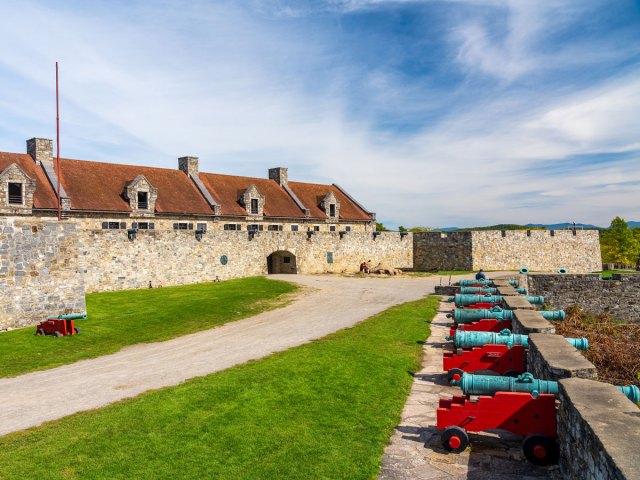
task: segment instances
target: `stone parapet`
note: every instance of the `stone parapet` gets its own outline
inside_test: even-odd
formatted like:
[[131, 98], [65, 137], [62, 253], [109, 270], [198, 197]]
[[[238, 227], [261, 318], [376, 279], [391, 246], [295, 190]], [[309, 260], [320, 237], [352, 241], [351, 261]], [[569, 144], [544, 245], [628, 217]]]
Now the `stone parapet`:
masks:
[[549, 274], [531, 274], [528, 280], [529, 289], [532, 295], [543, 295], [546, 301], [554, 309], [565, 309], [572, 305], [580, 305], [587, 313], [600, 314], [605, 313], [617, 318], [633, 322], [640, 322], [640, 275], [632, 274], [614, 274], [610, 280], [602, 280], [600, 274], [571, 275]]
[[505, 296], [514, 296], [519, 295], [515, 288], [509, 285], [504, 286], [500, 285], [502, 286], [497, 286], [498, 294], [498, 295]]
[[527, 355], [527, 370], [537, 378], [548, 380], [556, 380], [573, 377], [597, 379], [596, 367], [590, 362], [575, 348], [560, 335], [539, 333], [531, 333], [529, 337], [529, 347]]
[[512, 324], [513, 332], [517, 334], [530, 334], [534, 333], [555, 334], [555, 327], [538, 312], [533, 310], [528, 310], [516, 309], [513, 314]]
[[513, 310], [534, 310], [534, 306], [524, 298], [521, 296], [508, 296], [503, 299], [503, 302], [508, 309]]
[[566, 479], [639, 479], [640, 461], [640, 410], [612, 385], [581, 378], [570, 378], [559, 381], [559, 393], [560, 405], [558, 415], [558, 434], [560, 446], [560, 466]]

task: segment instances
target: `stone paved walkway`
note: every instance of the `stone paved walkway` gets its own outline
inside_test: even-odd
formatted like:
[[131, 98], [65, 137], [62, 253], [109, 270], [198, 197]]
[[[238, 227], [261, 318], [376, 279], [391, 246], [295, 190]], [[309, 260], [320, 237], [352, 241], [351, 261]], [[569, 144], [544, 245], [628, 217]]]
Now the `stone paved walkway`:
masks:
[[431, 335], [424, 346], [424, 359], [421, 371], [416, 374], [412, 390], [402, 414], [401, 423], [396, 429], [383, 456], [380, 480], [452, 480], [473, 479], [504, 480], [517, 478], [534, 480], [561, 479], [558, 467], [536, 467], [525, 460], [520, 445], [520, 437], [505, 433], [499, 435], [490, 433], [471, 434], [471, 448], [459, 454], [448, 453], [441, 448], [440, 436], [436, 427], [436, 410], [440, 398], [448, 398], [455, 394], [460, 394], [460, 388], [447, 385], [442, 369], [443, 347], [448, 343], [444, 337], [448, 335], [452, 320], [446, 318], [446, 312], [451, 310], [452, 304], [443, 302], [431, 325]]

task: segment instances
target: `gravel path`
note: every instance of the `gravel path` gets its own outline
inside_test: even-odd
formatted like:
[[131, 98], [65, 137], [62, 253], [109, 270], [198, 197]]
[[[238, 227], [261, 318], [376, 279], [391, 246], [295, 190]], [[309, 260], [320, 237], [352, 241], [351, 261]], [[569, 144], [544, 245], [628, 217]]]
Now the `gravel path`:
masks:
[[145, 391], [178, 384], [190, 378], [206, 375], [317, 339], [355, 324], [394, 305], [418, 299], [432, 292], [435, 285], [448, 282], [449, 277], [353, 278], [338, 276], [275, 275], [271, 277], [297, 283], [305, 287], [291, 304], [283, 308], [231, 323], [209, 330], [158, 343], [133, 345], [113, 354], [43, 371], [26, 374], [15, 378], [0, 379], [0, 435], [28, 428], [78, 412], [98, 408], [119, 400], [136, 396]]

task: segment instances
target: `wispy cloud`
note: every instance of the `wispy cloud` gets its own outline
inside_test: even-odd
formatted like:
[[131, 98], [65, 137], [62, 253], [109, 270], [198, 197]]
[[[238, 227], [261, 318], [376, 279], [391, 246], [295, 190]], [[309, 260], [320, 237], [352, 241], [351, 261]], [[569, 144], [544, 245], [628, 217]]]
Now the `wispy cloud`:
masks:
[[0, 3], [0, 18], [5, 19], [0, 37], [0, 150], [23, 151], [26, 137], [54, 135], [53, 62], [61, 60], [63, 154], [73, 157], [175, 168], [175, 157], [188, 154], [201, 156], [201, 169], [263, 177], [271, 166], [288, 165], [293, 179], [341, 183], [391, 225], [466, 225], [487, 223], [564, 221], [569, 218], [602, 225], [618, 214], [635, 219], [640, 201], [640, 140], [637, 134], [640, 112], [640, 16], [630, 3], [613, 8], [598, 1], [573, 2], [354, 0], [317, 2], [248, 0], [244, 2], [68, 2], [53, 9], [51, 2], [33, 1]]

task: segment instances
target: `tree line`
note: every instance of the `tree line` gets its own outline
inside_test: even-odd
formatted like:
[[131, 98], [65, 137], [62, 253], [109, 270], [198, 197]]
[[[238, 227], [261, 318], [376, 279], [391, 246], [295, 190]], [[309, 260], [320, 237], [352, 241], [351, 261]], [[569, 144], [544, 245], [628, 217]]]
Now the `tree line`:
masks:
[[603, 263], [614, 263], [630, 265], [634, 265], [640, 260], [640, 228], [635, 228], [629, 229], [628, 224], [625, 220], [618, 216], [612, 220], [609, 228], [600, 231], [600, 238], [602, 257]]

